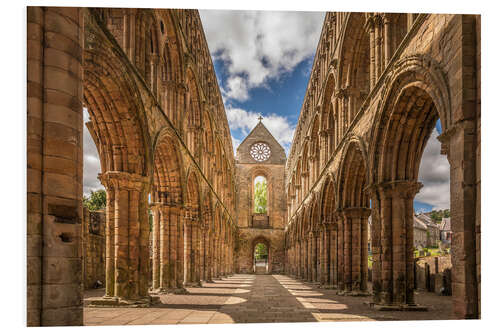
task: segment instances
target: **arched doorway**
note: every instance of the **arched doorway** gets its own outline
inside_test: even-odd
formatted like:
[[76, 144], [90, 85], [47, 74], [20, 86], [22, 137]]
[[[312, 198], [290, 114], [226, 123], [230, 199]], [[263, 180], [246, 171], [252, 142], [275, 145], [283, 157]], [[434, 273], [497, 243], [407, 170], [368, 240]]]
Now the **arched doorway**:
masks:
[[252, 253], [253, 273], [258, 274], [268, 274], [271, 270], [271, 253], [269, 244], [268, 240], [262, 237], [259, 237], [254, 240], [252, 248]]

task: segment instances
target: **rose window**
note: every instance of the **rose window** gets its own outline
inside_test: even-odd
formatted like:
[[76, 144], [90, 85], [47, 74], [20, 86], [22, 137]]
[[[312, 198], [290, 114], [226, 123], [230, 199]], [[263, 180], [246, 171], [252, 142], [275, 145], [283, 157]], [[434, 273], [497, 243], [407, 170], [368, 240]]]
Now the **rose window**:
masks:
[[269, 146], [265, 143], [257, 143], [253, 145], [252, 145], [250, 150], [250, 154], [255, 161], [262, 162], [268, 160], [271, 154], [271, 151]]

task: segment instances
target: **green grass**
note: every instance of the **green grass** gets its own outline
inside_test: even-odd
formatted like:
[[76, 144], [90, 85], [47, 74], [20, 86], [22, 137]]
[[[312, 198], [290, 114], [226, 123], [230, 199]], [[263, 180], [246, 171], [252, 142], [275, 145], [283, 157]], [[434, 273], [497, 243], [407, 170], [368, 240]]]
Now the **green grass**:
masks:
[[[430, 253], [429, 257], [430, 256], [432, 257], [435, 256], [439, 256], [445, 254], [446, 254], [446, 252], [442, 253], [439, 252], [439, 248], [435, 247], [437, 248], [426, 248], [422, 249], [426, 252]], [[416, 250], [414, 252], [414, 256], [415, 258], [422, 257], [426, 257], [424, 256], [419, 256], [419, 252], [420, 251]]]

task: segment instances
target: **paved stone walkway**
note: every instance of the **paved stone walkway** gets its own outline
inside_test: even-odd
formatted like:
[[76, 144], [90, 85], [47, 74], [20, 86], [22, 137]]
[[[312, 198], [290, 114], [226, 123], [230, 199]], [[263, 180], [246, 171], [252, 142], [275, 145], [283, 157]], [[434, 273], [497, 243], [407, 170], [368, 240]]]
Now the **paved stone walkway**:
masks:
[[[203, 287], [188, 288], [188, 295], [176, 295], [170, 294], [161, 296], [161, 304], [148, 308], [84, 308], [84, 325], [127, 325], [172, 324], [242, 323], [285, 322], [348, 321], [398, 320], [417, 320], [452, 319], [452, 310], [451, 297], [437, 296], [431, 293], [416, 293], [417, 303], [428, 306], [429, 312], [384, 312], [371, 309], [363, 302], [370, 301], [370, 297], [337, 296], [335, 290], [318, 289], [316, 285], [307, 283], [282, 275], [250, 275], [238, 274], [212, 283], [203, 283]], [[95, 297], [103, 294], [103, 289], [86, 292], [86, 297]]]

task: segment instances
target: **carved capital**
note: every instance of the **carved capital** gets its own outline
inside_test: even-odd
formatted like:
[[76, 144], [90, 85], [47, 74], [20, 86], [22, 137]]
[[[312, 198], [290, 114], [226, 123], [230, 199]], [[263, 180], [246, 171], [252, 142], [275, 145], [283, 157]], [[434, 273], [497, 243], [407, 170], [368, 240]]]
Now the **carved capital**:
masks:
[[399, 180], [395, 181], [390, 181], [378, 184], [377, 185], [377, 189], [381, 196], [387, 198], [396, 198], [413, 199], [415, 196], [423, 186], [423, 184], [419, 182], [410, 180]]
[[367, 218], [369, 217], [371, 213], [371, 209], [363, 207], [351, 207], [343, 209], [343, 213], [346, 218]]
[[106, 189], [119, 190], [133, 190], [140, 191], [146, 188], [149, 184], [149, 179], [140, 175], [119, 171], [106, 171], [108, 172], [98, 174], [98, 178]]

